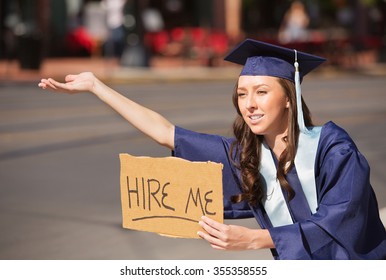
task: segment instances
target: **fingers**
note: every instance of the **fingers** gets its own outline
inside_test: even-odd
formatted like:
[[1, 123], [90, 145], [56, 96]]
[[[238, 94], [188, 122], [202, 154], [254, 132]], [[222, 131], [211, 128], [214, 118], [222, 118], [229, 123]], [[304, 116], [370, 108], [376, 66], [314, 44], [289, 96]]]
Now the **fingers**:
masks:
[[216, 221], [204, 216], [198, 224], [206, 231], [199, 231], [198, 234], [201, 238], [205, 239], [213, 248], [223, 250], [244, 250], [258, 248], [255, 241], [257, 233], [253, 230], [240, 226], [231, 225], [227, 225]]
[[197, 234], [202, 238], [208, 242], [212, 247], [212, 248], [220, 250], [225, 250], [224, 244], [221, 240], [210, 235], [206, 233], [199, 231]]
[[59, 82], [51, 78], [46, 79], [42, 79], [38, 85], [40, 87], [44, 89], [48, 89], [52, 90], [56, 92], [69, 93], [69, 94], [81, 92], [90, 91], [93, 87], [96, 79], [92, 72], [81, 72], [83, 73], [72, 75], [74, 74], [65, 75], [65, 82]]
[[56, 89], [57, 89], [54, 84], [53, 84], [51, 80], [53, 79], [41, 79], [40, 84], [39, 82], [38, 86], [44, 89], [50, 88], [55, 90]]
[[64, 89], [66, 88], [66, 83], [67, 83], [72, 82], [75, 80], [78, 75], [68, 74], [70, 75], [65, 76], [65, 83], [61, 83], [51, 78], [45, 79], [43, 78], [38, 85], [40, 87], [44, 89], [49, 88], [56, 89], [60, 88]]
[[202, 238], [209, 242], [213, 248], [218, 249], [224, 250], [226, 245], [224, 241], [225, 238], [224, 231], [226, 231], [228, 226], [224, 224], [218, 222], [205, 216], [203, 216], [199, 222], [199, 224], [205, 231], [206, 232], [200, 231], [197, 234]]
[[224, 232], [227, 228], [228, 226], [218, 222], [205, 216], [204, 215], [199, 223], [209, 234], [210, 234], [217, 237], [222, 237], [222, 232]]
[[201, 221], [200, 220], [199, 224], [209, 235], [214, 237], [216, 238], [220, 238], [221, 236], [221, 232], [205, 223]]
[[46, 89], [47, 87], [44, 81], [43, 80], [42, 78], [41, 82], [38, 83], [38, 86], [43, 89]]
[[69, 92], [71, 89], [71, 85], [66, 83], [61, 83], [51, 78], [47, 78], [49, 79], [42, 79], [38, 85], [40, 88], [45, 89], [50, 89], [54, 91]]
[[66, 84], [58, 82], [55, 80], [51, 78], [49, 78], [48, 81], [54, 89], [66, 89]]

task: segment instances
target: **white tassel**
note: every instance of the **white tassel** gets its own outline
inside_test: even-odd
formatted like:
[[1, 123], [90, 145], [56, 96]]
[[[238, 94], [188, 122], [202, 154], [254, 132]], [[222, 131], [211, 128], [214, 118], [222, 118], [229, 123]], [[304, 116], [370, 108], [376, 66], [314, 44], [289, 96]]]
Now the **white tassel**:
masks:
[[297, 119], [300, 132], [308, 134], [310, 132], [309, 131], [305, 125], [304, 120], [302, 107], [301, 96], [300, 73], [299, 75], [299, 65], [297, 61], [297, 52], [295, 49], [295, 61], [294, 65], [295, 69], [295, 87], [296, 91], [297, 109]]

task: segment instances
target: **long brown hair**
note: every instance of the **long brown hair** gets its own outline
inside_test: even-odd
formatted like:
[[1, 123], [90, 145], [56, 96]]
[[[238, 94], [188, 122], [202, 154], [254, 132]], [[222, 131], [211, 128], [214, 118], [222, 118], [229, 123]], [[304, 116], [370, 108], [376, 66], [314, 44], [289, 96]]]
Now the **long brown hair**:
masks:
[[[232, 98], [232, 100], [237, 112], [237, 116], [233, 124], [233, 130], [236, 138], [231, 147], [231, 155], [236, 155], [236, 160], [233, 161], [236, 167], [240, 170], [242, 187], [242, 193], [232, 197], [232, 201], [236, 203], [244, 200], [248, 201], [251, 205], [256, 205], [263, 199], [265, 195], [262, 187], [261, 176], [259, 171], [260, 167], [261, 147], [264, 137], [253, 133], [243, 119], [238, 104], [237, 83]], [[286, 174], [290, 171], [294, 164], [299, 134], [299, 128], [297, 122], [297, 117], [296, 94], [294, 82], [282, 78], [278, 78], [278, 82], [282, 87], [289, 101], [288, 126], [288, 135], [282, 139], [286, 143], [286, 147], [278, 159], [277, 178], [282, 188], [287, 191], [289, 201], [294, 197], [294, 192], [286, 178]], [[310, 112], [302, 97], [302, 106], [305, 125], [309, 127], [313, 125]]]

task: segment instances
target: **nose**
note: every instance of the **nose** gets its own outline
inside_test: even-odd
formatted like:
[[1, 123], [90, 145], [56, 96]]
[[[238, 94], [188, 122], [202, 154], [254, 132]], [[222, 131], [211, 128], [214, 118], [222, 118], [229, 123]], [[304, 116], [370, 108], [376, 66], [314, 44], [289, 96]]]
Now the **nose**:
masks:
[[248, 94], [248, 96], [247, 96], [245, 105], [246, 109], [251, 110], [256, 109], [257, 107], [257, 103], [255, 99], [253, 94]]

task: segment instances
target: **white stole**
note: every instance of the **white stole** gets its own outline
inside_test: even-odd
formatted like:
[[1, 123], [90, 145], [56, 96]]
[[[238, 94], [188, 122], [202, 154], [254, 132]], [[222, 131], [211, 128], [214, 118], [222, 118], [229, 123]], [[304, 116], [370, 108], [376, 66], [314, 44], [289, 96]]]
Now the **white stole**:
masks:
[[[261, 149], [261, 157], [260, 172], [264, 179], [265, 183], [265, 196], [262, 201], [263, 206], [271, 222], [274, 227], [292, 224], [293, 222], [278, 180], [276, 176], [277, 170], [269, 147], [263, 141]], [[314, 127], [305, 133], [301, 132], [299, 135], [298, 147], [295, 159], [295, 165], [299, 180], [311, 211], [314, 214], [317, 208], [317, 198], [314, 167], [317, 149], [321, 131], [321, 127]]]

